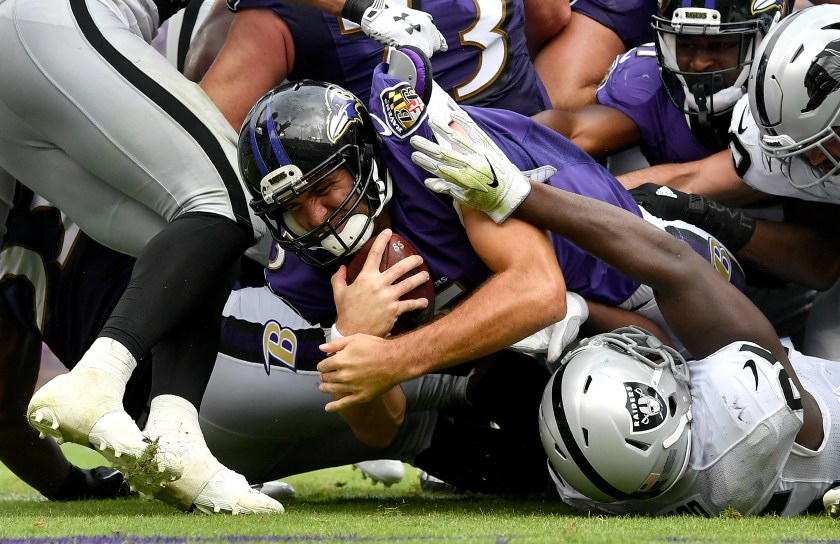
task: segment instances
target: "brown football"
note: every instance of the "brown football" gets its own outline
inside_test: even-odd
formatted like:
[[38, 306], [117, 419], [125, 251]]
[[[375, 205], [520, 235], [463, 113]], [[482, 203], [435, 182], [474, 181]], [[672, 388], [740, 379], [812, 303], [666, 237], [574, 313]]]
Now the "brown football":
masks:
[[[420, 298], [426, 298], [430, 304], [424, 309], [404, 313], [397, 320], [391, 331], [392, 335], [403, 333], [411, 330], [430, 321], [434, 314], [435, 295], [433, 282], [430, 274], [430, 279], [401, 297], [400, 300], [406, 300]], [[413, 255], [419, 254], [416, 248], [407, 240], [395, 232], [391, 237], [388, 245], [383, 255], [379, 268], [380, 272], [385, 271], [399, 261]], [[347, 284], [352, 283], [360, 273], [374, 240], [372, 239], [362, 246], [347, 266]], [[425, 262], [399, 278], [396, 283], [420, 271], [429, 272]]]

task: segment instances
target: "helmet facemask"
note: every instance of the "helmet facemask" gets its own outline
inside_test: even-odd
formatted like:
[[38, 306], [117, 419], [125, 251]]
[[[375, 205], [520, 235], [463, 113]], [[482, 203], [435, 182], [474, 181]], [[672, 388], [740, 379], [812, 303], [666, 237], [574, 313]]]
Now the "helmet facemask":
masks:
[[560, 486], [567, 486], [593, 500], [607, 503], [623, 500], [652, 498], [668, 491], [676, 484], [688, 465], [691, 446], [691, 399], [689, 390], [687, 365], [679, 354], [639, 327], [627, 327], [588, 339], [564, 358], [561, 368], [554, 374], [545, 390], [540, 412], [540, 431], [554, 480]]
[[[390, 180], [380, 162], [376, 137], [366, 110], [356, 97], [340, 87], [318, 82], [305, 81], [283, 86], [264, 96], [252, 111], [240, 134], [240, 168], [255, 198], [250, 202], [255, 214], [263, 219], [280, 247], [297, 255], [308, 264], [319, 267], [330, 265], [358, 250], [372, 236], [375, 218], [382, 212], [392, 193]], [[352, 185], [344, 199], [320, 224], [310, 229], [304, 228], [291, 211], [297, 204], [306, 205], [305, 200], [318, 197], [344, 168], [352, 179]]]
[[[755, 56], [755, 50], [768, 29], [782, 14], [778, 4], [773, 4], [774, 8], [769, 14], [752, 15], [750, 19], [731, 6], [726, 14], [714, 9], [694, 7], [675, 8], [669, 17], [653, 16], [652, 23], [655, 33], [657, 57], [664, 85], [673, 103], [687, 115], [696, 120], [701, 128], [708, 128], [712, 118], [729, 112], [745, 92], [750, 66]], [[715, 55], [714, 48], [724, 51], [731, 48], [732, 65], [711, 71], [697, 72], [681, 68], [679, 62], [682, 44], [693, 37], [703, 38], [700, 44], [707, 44], [712, 51], [706, 54]]]

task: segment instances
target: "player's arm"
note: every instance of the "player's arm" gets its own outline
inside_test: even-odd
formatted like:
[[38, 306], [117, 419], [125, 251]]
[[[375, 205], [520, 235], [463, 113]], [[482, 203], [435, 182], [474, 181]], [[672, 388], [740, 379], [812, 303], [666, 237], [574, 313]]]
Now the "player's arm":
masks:
[[[223, 47], [200, 83], [201, 87], [213, 101], [233, 127], [238, 130], [250, 109], [260, 97], [285, 79], [294, 64], [295, 51], [291, 32], [285, 21], [268, 8], [256, 8], [239, 11], [235, 15]], [[202, 55], [201, 51], [196, 50], [194, 55]]]
[[[768, 349], [783, 365], [802, 395], [805, 421], [796, 441], [810, 448], [817, 448], [821, 442], [823, 434], [820, 410], [814, 399], [801, 385], [771, 324], [752, 303], [684, 242], [655, 227], [630, 212], [609, 204], [516, 176], [501, 176], [492, 187], [475, 175], [486, 161], [482, 154], [453, 152], [414, 137], [411, 144], [418, 150], [411, 160], [443, 178], [427, 180], [427, 186], [476, 206], [502, 221], [510, 215], [559, 234], [626, 275], [653, 288], [659, 308], [670, 327], [695, 357], [704, 357], [733, 342], [751, 341]], [[461, 136], [438, 131], [452, 144], [468, 150]], [[496, 212], [505, 210], [504, 217]]]
[[[743, 210], [729, 208], [701, 195], [688, 194], [676, 189], [650, 183], [646, 183], [630, 191], [638, 203], [656, 217], [669, 220], [681, 220], [698, 226], [714, 236], [739, 258], [778, 278], [818, 290], [827, 290], [840, 276], [840, 250], [836, 243], [838, 227], [833, 205], [801, 201], [787, 205], [783, 221], [772, 221], [752, 218]], [[825, 217], [820, 221], [816, 220], [821, 216]]]
[[364, 335], [356, 335], [330, 342], [321, 348], [334, 354], [319, 364], [318, 368], [322, 373], [322, 391], [347, 396], [326, 406], [328, 410], [338, 410], [352, 403], [365, 402], [379, 393], [402, 381], [478, 358], [506, 347], [518, 340], [562, 319], [565, 314], [565, 285], [548, 238], [543, 232], [524, 222], [514, 220], [498, 226], [483, 214], [471, 209], [464, 209], [464, 224], [475, 251], [494, 273], [489, 280], [449, 313], [425, 326], [391, 340]]
[[231, 25], [235, 16], [228, 8], [225, 0], [205, 0], [213, 3], [205, 19], [196, 31], [184, 60], [183, 74], [192, 81], [198, 82], [203, 78], [209, 68], [215, 60], [224, 45]]
[[523, 0], [525, 15], [525, 30], [529, 54], [533, 59], [546, 43], [559, 34], [568, 23], [571, 17], [571, 9], [569, 0]]
[[812, 396], [802, 387], [772, 326], [756, 307], [739, 291], [725, 280], [685, 243], [656, 228], [625, 210], [591, 199], [532, 182], [530, 195], [514, 210], [513, 215], [564, 236], [610, 265], [654, 289], [659, 308], [671, 328], [695, 357], [704, 357], [733, 342], [750, 341], [768, 349], [783, 365], [803, 397], [805, 422], [797, 438], [798, 443], [815, 450], [823, 440], [822, 419], [819, 408]]
[[620, 175], [618, 179], [625, 188], [632, 189], [646, 182], [650, 182], [675, 188], [683, 192], [703, 195], [730, 206], [744, 205], [764, 199], [766, 195], [752, 188], [746, 184], [737, 172], [729, 150], [723, 150], [704, 159], [685, 163], [674, 163], [658, 165]]
[[[336, 324], [333, 329], [333, 336], [363, 333], [385, 338], [402, 313], [426, 307], [430, 301], [424, 299], [400, 301], [400, 297], [429, 279], [428, 272], [413, 274], [401, 281], [397, 280], [421, 264], [422, 259], [418, 254], [399, 261], [381, 273], [378, 269], [391, 237], [392, 230], [386, 228], [376, 236], [360, 272], [351, 284], [347, 283], [347, 267], [343, 266], [333, 275], [331, 280], [337, 312]], [[392, 442], [405, 418], [406, 399], [402, 389], [398, 384], [390, 389], [366, 402], [350, 405], [338, 411], [360, 441], [374, 447], [385, 447]], [[339, 400], [343, 395], [334, 395], [333, 400]]]
[[614, 108], [597, 104], [593, 104], [582, 108], [573, 113], [556, 110], [547, 110], [534, 115], [532, 119], [550, 128], [563, 135], [589, 154], [596, 158], [603, 158], [638, 144], [641, 136], [637, 125], [632, 119], [622, 112]]

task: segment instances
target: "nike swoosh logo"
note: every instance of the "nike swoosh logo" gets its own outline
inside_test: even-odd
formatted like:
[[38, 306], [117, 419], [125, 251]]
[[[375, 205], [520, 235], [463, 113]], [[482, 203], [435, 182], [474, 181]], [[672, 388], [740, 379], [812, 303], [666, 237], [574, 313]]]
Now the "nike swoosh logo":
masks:
[[749, 368], [752, 372], [754, 376], [755, 380], [755, 386], [756, 392], [758, 389], [758, 375], [756, 365], [754, 361], [753, 360], [749, 360], [744, 364], [743, 368]]
[[[493, 176], [493, 182], [488, 184], [488, 187], [493, 188], [497, 188], [499, 185], [498, 179], [495, 171], [492, 165], [488, 159], [488, 164], [490, 168], [491, 172]], [[484, 160], [487, 160], [486, 156]]]
[[747, 129], [743, 124], [747, 110], [746, 108], [742, 110], [742, 111], [737, 130], [737, 132], [739, 135], [744, 133]]

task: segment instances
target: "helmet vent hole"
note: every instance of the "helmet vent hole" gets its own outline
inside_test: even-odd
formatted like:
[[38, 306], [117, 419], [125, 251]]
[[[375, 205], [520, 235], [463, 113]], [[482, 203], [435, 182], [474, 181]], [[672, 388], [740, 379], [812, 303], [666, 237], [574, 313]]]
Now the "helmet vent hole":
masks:
[[793, 63], [799, 56], [804, 50], [804, 46], [800, 46], [797, 50], [792, 57], [790, 62]]
[[674, 417], [676, 413], [677, 408], [677, 404], [676, 399], [673, 395], [668, 399], [669, 411], [670, 417]]
[[625, 439], [626, 444], [630, 446], [640, 450], [644, 452], [650, 448], [650, 444], [645, 443], [638, 441], [630, 439]]
[[582, 430], [583, 434], [584, 444], [586, 447], [589, 447], [589, 443], [588, 434], [589, 434], [588, 429], [584, 428]]
[[590, 385], [592, 382], [592, 377], [590, 376], [588, 376], [583, 389], [583, 394], [586, 394]]
[[557, 444], [555, 444], [554, 447], [555, 452], [564, 460], [567, 460], [567, 457]]

